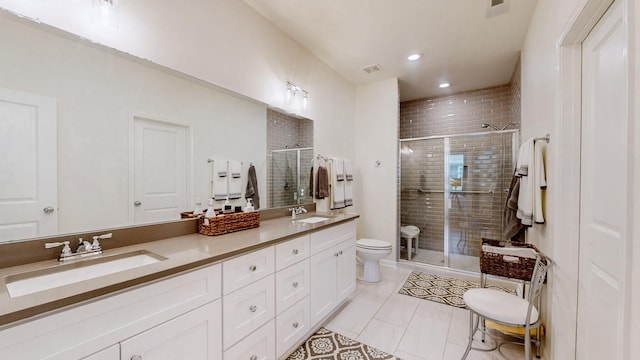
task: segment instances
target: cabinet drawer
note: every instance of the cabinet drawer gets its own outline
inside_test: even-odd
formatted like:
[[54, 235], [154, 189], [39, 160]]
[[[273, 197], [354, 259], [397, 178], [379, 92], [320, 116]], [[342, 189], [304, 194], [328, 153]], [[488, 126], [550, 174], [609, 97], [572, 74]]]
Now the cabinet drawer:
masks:
[[355, 238], [356, 232], [356, 228], [355, 221], [351, 221], [347, 223], [338, 225], [325, 230], [320, 231], [310, 234], [310, 253], [313, 255], [330, 248], [342, 242], [351, 238]]
[[276, 342], [277, 358], [281, 358], [285, 353], [288, 350], [295, 346], [310, 329], [309, 316], [309, 302], [308, 297], [306, 297], [281, 314], [276, 317]]
[[225, 295], [266, 276], [274, 272], [274, 247], [271, 246], [267, 248], [249, 253], [230, 260], [225, 261], [222, 265], [223, 281], [223, 294]]
[[309, 258], [299, 263], [276, 273], [276, 313], [280, 313], [309, 294]]
[[275, 246], [276, 266], [276, 271], [281, 270], [302, 260], [308, 258], [309, 254], [309, 236], [307, 235], [279, 244]]
[[268, 360], [275, 359], [275, 321], [271, 319], [271, 321], [224, 352], [224, 360]]
[[223, 336], [224, 349], [228, 348], [247, 335], [261, 326], [274, 317], [275, 313], [275, 305], [274, 274], [267, 277], [238, 290], [229, 295], [223, 297], [223, 321], [224, 327]]

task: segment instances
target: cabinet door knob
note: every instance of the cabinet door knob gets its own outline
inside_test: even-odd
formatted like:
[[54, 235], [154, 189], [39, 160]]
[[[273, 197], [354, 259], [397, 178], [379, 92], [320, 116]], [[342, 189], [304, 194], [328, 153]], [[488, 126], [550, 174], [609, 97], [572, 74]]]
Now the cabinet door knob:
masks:
[[249, 268], [251, 272], [252, 270], [252, 272], [256, 271], [257, 267], [255, 265], [251, 265]]
[[340, 249], [339, 254], [342, 255], [343, 253], [342, 249], [341, 251]]
[[291, 325], [295, 328], [298, 328], [299, 325], [298, 322], [295, 322]]
[[250, 358], [250, 360], [256, 360], [259, 358], [255, 355], [252, 355]]
[[142, 202], [140, 201], [135, 201], [134, 204], [134, 206], [138, 207], [136, 206], [141, 206], [142, 204]]
[[334, 256], [337, 257], [339, 256], [339, 253], [335, 253]]
[[299, 250], [297, 249], [293, 249], [292, 253], [295, 255], [297, 255], [299, 252]]
[[256, 312], [257, 310], [257, 306], [253, 305], [251, 306], [249, 307], [251, 308], [249, 308], [251, 312]]
[[293, 282], [292, 285], [294, 288], [297, 288], [299, 284], [298, 282]]
[[142, 360], [142, 356], [140, 355], [133, 355], [131, 358], [131, 360]]

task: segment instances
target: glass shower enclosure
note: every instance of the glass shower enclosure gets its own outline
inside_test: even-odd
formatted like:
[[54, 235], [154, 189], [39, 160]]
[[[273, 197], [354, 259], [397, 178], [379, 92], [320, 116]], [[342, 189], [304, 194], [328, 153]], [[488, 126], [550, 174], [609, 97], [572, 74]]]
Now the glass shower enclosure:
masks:
[[[503, 210], [517, 155], [519, 136], [519, 130], [496, 131], [445, 136], [436, 136], [400, 140], [400, 219], [401, 233], [399, 258], [416, 262], [478, 272], [482, 237], [502, 239]], [[402, 230], [411, 225], [421, 230], [410, 249]]]
[[312, 193], [313, 187], [311, 172], [313, 164], [313, 147], [298, 148], [275, 150], [270, 151], [269, 156], [270, 165], [268, 168], [267, 178], [269, 190], [269, 198], [268, 207], [277, 207], [314, 202], [313, 201]]

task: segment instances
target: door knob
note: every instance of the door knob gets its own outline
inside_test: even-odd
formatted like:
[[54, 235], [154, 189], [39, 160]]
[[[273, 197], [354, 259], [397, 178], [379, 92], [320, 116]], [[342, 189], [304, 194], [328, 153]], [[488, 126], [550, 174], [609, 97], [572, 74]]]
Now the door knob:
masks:
[[143, 203], [139, 201], [135, 201], [134, 204], [134, 206], [141, 206], [142, 204]]
[[257, 310], [257, 306], [253, 305], [251, 306], [249, 307], [251, 308], [249, 308], [251, 312], [256, 312]]
[[46, 206], [43, 210], [45, 214], [49, 214], [53, 213], [55, 209], [53, 207], [49, 206], [47, 208]]

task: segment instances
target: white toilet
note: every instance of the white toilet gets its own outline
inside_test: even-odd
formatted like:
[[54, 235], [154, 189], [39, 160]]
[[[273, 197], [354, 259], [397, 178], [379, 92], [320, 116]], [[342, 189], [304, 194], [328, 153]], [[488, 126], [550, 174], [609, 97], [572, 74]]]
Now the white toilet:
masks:
[[371, 283], [379, 282], [381, 279], [379, 264], [379, 260], [384, 258], [390, 254], [392, 250], [392, 246], [391, 243], [381, 240], [373, 239], [361, 239], [357, 241], [356, 249], [359, 259], [364, 263], [363, 280], [366, 282], [373, 282]]

